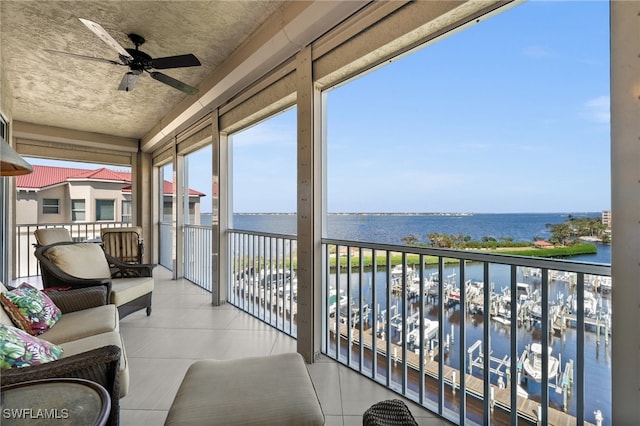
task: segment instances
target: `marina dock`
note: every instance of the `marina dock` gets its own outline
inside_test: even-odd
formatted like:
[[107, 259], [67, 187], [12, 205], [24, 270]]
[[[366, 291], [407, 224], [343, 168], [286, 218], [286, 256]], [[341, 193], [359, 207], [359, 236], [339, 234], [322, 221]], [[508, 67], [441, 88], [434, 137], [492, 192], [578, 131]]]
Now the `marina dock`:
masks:
[[[373, 339], [371, 328], [361, 334], [358, 327], [349, 329], [346, 324], [340, 324], [338, 328], [340, 333], [341, 347], [347, 347], [349, 332], [353, 346], [362, 344], [368, 354], [372, 357]], [[532, 424], [537, 424], [537, 414], [540, 403], [518, 395], [517, 413], [520, 419], [525, 420]], [[465, 374], [465, 380], [467, 395], [472, 397], [478, 403], [482, 404], [484, 397], [484, 381], [470, 374]], [[493, 407], [508, 415], [510, 411], [510, 385], [503, 388], [492, 386], [494, 390]], [[437, 350], [431, 355], [425, 350], [424, 370], [425, 378], [431, 379], [436, 385], [438, 381], [439, 361], [437, 361]], [[562, 411], [549, 407], [548, 412], [549, 425], [566, 426], [575, 425], [576, 418]], [[459, 383], [460, 371], [445, 364], [443, 368], [444, 374], [443, 381], [453, 395], [459, 390]], [[420, 371], [420, 362], [419, 355], [407, 349], [406, 356], [407, 367], [412, 369], [417, 375]], [[376, 353], [380, 356], [386, 357], [387, 341], [381, 338], [376, 338]], [[402, 354], [401, 346], [391, 342], [391, 354]], [[334, 319], [331, 324], [330, 333], [335, 340], [336, 323]], [[391, 355], [392, 362], [402, 363], [402, 358]], [[584, 425], [595, 426], [591, 423], [585, 422]], [[510, 425], [507, 421], [504, 425]]]
[[[405, 304], [398, 304], [396, 299], [403, 296], [397, 278], [390, 290], [396, 300], [386, 305], [390, 313], [369, 306], [370, 289], [364, 288], [359, 307], [352, 294], [350, 299], [340, 286], [338, 291], [331, 289], [328, 295], [328, 355], [344, 362], [346, 356], [350, 356], [349, 364], [362, 362], [361, 369], [373, 369], [373, 357], [377, 359], [375, 381], [391, 381], [391, 388], [416, 399], [422, 382], [425, 399], [421, 402], [432, 411], [437, 405], [441, 387], [444, 408], [449, 414], [460, 410], [460, 376], [464, 373], [466, 414], [469, 420], [482, 424], [486, 401], [490, 397], [491, 425], [511, 425], [511, 386], [518, 386], [515, 409], [519, 424], [539, 425], [541, 376], [538, 362], [531, 347], [539, 337], [529, 338], [540, 330], [540, 289], [529, 290], [529, 284], [518, 282], [516, 289], [517, 317], [511, 318], [511, 294], [503, 288], [495, 292], [493, 284], [486, 291], [491, 291], [489, 311], [484, 312], [484, 284], [480, 281], [465, 280], [465, 312], [460, 312], [460, 290], [453, 282], [443, 285], [439, 293], [432, 290], [439, 288], [433, 282], [425, 283], [422, 295], [419, 286], [407, 285]], [[236, 286], [236, 295], [247, 302], [250, 311], [274, 324], [281, 320], [295, 327], [297, 313], [295, 282], [266, 288], [250, 281]], [[492, 349], [502, 353], [501, 358], [489, 355], [489, 373], [484, 374], [483, 347], [477, 333], [467, 334], [464, 351], [453, 349], [453, 332], [461, 314], [477, 328], [477, 317], [496, 324], [491, 329], [500, 337], [500, 329], [514, 320], [528, 337], [520, 345], [518, 359], [510, 359], [492, 338]], [[572, 359], [550, 356], [549, 389], [549, 405], [544, 411], [549, 425], [575, 425], [577, 421], [573, 396], [574, 363]], [[610, 337], [610, 306], [600, 301], [597, 293], [590, 297], [585, 288], [585, 309], [584, 324], [594, 336], [590, 341], [607, 349]], [[566, 292], [549, 302], [549, 331], [559, 339], [574, 335], [577, 324], [575, 299], [566, 297]], [[389, 337], [378, 329], [373, 349], [375, 328], [368, 328], [375, 316], [374, 311], [388, 322]], [[447, 312], [444, 326], [431, 319], [440, 302]], [[452, 331], [443, 342], [437, 342], [438, 327], [448, 330]], [[510, 378], [512, 362], [518, 363], [518, 378]], [[485, 377], [492, 377], [490, 395], [485, 395]], [[426, 314], [422, 330], [417, 326], [421, 311]], [[425, 343], [424, 358], [422, 368], [418, 348]], [[407, 349], [403, 351], [402, 334], [405, 330]], [[466, 364], [458, 364], [458, 358], [468, 357]], [[364, 322], [361, 336], [359, 324], [361, 315]], [[426, 302], [423, 310], [418, 306], [421, 299]], [[465, 365], [463, 372], [453, 366]], [[334, 352], [339, 339], [339, 354]], [[440, 365], [440, 355], [444, 355], [444, 363]], [[595, 406], [596, 421], [600, 412]], [[594, 418], [586, 411], [585, 418]], [[436, 300], [442, 294], [443, 302]], [[400, 312], [406, 308], [406, 317]], [[442, 378], [438, 375], [442, 367]], [[375, 323], [380, 326], [379, 317]], [[589, 426], [597, 424], [585, 422]]]

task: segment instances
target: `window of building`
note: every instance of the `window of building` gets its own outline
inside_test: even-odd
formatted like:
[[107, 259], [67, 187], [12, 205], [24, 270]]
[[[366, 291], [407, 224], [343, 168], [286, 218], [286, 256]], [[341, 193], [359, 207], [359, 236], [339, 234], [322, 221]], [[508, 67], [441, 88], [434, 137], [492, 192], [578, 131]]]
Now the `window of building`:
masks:
[[43, 214], [59, 214], [60, 211], [59, 206], [59, 199], [51, 199], [45, 198], [42, 205], [43, 207]]
[[86, 207], [84, 199], [72, 199], [71, 202], [71, 217], [72, 221], [86, 221]]
[[115, 200], [96, 199], [96, 221], [115, 221]]
[[121, 218], [122, 222], [129, 223], [131, 222], [132, 210], [132, 205], [130, 200], [123, 200], [122, 203], [122, 211]]

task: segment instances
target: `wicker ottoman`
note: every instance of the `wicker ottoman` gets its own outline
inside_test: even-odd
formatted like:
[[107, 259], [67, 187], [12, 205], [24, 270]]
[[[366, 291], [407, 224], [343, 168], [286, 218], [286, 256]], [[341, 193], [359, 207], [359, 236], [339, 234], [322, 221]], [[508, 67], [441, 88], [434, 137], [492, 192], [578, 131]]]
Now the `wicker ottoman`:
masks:
[[302, 356], [297, 352], [263, 357], [256, 357], [224, 361], [208, 360], [197, 361], [189, 367], [168, 413], [165, 425], [324, 425], [324, 416], [319, 402]]

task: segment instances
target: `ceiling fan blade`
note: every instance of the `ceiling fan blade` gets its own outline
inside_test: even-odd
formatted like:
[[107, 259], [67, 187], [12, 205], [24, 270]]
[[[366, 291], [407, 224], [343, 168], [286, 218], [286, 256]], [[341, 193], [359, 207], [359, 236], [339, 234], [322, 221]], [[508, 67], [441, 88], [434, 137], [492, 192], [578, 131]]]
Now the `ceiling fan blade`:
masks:
[[128, 92], [132, 91], [135, 87], [135, 85], [141, 72], [139, 71], [130, 71], [125, 73], [117, 90], [127, 91]]
[[133, 60], [133, 57], [100, 25], [87, 19], [79, 18], [81, 22], [85, 25], [95, 34], [103, 41], [113, 49], [121, 56], [128, 59]]
[[124, 64], [108, 59], [94, 57], [65, 52], [46, 49], [44, 49], [47, 53], [64, 56], [68, 56], [73, 58], [93, 61], [109, 63], [115, 65], [124, 65]]
[[152, 59], [150, 62], [153, 68], [160, 69], [200, 66], [201, 64], [197, 57], [192, 54], [186, 54], [184, 55], [180, 55], [160, 58]]
[[182, 91], [187, 94], [194, 95], [198, 93], [198, 89], [194, 87], [188, 85], [175, 79], [164, 74], [159, 72], [149, 72], [152, 78], [165, 84]]

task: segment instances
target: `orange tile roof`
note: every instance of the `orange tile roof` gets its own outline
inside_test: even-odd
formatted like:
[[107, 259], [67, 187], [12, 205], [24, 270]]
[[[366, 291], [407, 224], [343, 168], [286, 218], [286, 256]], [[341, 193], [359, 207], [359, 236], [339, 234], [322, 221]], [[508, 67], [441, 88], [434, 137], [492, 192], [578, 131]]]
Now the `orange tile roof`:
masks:
[[546, 241], [540, 240], [534, 242], [534, 246], [539, 247], [553, 247], [553, 244], [550, 243]]
[[[91, 169], [68, 168], [64, 167], [33, 165], [33, 173], [17, 176], [16, 187], [19, 189], [31, 189], [36, 190], [76, 180], [91, 180], [110, 181], [120, 182], [124, 185], [122, 189], [123, 192], [131, 192], [131, 173], [116, 171], [107, 168]], [[164, 194], [173, 194], [173, 183], [168, 181], [164, 181], [163, 186]], [[189, 195], [202, 197], [206, 194], [189, 188]]]
[[80, 173], [76, 175], [69, 176], [66, 180], [85, 180], [89, 179], [94, 180], [103, 180], [116, 181], [131, 182], [131, 177], [129, 172], [125, 174], [105, 168], [102, 168], [94, 170], [84, 170]]

